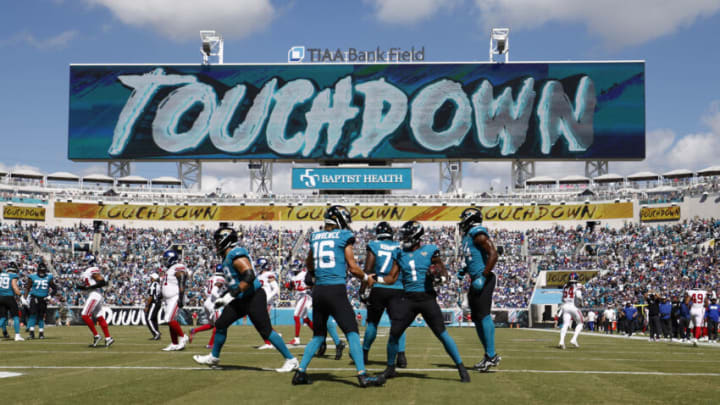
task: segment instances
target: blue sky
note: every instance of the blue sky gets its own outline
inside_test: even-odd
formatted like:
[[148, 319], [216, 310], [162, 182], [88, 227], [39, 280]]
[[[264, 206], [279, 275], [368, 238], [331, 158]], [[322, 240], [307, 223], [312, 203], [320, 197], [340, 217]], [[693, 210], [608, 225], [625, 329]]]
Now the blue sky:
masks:
[[[198, 30], [215, 28], [225, 36], [225, 63], [260, 62], [285, 62], [290, 45], [326, 48], [425, 47], [427, 61], [482, 61], [487, 60], [489, 27], [510, 26], [511, 60], [646, 60], [646, 74], [648, 158], [645, 162], [611, 163], [609, 171], [624, 174], [646, 169], [663, 171], [681, 167], [698, 170], [715, 163], [720, 152], [720, 37], [720, 1], [610, 0], [590, 2], [571, 0], [361, 0], [353, 1], [299, 0], [30, 0], [3, 4], [0, 16], [0, 90], [0, 136], [4, 143], [0, 151], [0, 168], [32, 167], [44, 172], [71, 171], [80, 174], [106, 171], [105, 165], [67, 161], [68, 67], [70, 63], [200, 63]], [[509, 163], [465, 165], [464, 187], [471, 192], [509, 183]], [[210, 190], [218, 184], [231, 191], [245, 188], [247, 171], [243, 165], [209, 164], [204, 166], [204, 184]], [[582, 175], [582, 164], [548, 163], [537, 166], [538, 174], [559, 176], [572, 172]], [[173, 164], [135, 164], [133, 172], [144, 176], [175, 175], [177, 170]], [[416, 191], [437, 192], [436, 168], [431, 176], [415, 175]], [[288, 191], [289, 168], [278, 167], [275, 179], [275, 191]]]

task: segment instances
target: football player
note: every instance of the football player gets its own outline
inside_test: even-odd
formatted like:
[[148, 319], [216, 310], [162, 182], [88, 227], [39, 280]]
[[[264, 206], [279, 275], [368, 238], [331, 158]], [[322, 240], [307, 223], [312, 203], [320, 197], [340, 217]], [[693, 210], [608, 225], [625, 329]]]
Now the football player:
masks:
[[[391, 329], [387, 347], [388, 356], [386, 369], [382, 374], [387, 378], [398, 376], [395, 367], [400, 337], [416, 318], [419, 313], [435, 335], [442, 343], [446, 351], [456, 365], [462, 382], [470, 382], [470, 377], [462, 361], [455, 342], [445, 328], [443, 314], [436, 299], [437, 295], [432, 284], [437, 280], [441, 283], [447, 281], [447, 271], [441, 258], [438, 247], [433, 244], [421, 245], [421, 239], [424, 234], [423, 225], [416, 221], [408, 221], [401, 226], [400, 235], [402, 249], [387, 278], [379, 276], [376, 281], [380, 283], [389, 284], [395, 283], [402, 271], [402, 278], [404, 294], [399, 304], [390, 308]], [[368, 284], [372, 287], [375, 281], [372, 277]], [[434, 265], [435, 271], [430, 273]]]
[[96, 348], [101, 338], [96, 329], [93, 318], [97, 320], [103, 331], [105, 338], [105, 347], [109, 347], [116, 341], [110, 334], [106, 320], [101, 314], [104, 299], [102, 287], [106, 286], [107, 282], [96, 265], [96, 260], [94, 255], [88, 253], [83, 260], [83, 264], [88, 267], [81, 273], [81, 281], [75, 287], [81, 290], [90, 291], [86, 299], [85, 304], [81, 312], [81, 317], [93, 334], [93, 342], [88, 346]]
[[269, 340], [272, 344], [283, 356], [286, 360], [282, 367], [275, 371], [280, 372], [289, 372], [297, 368], [299, 362], [290, 352], [280, 336], [272, 328], [267, 310], [266, 294], [259, 281], [255, 276], [252, 259], [247, 249], [238, 245], [238, 233], [230, 227], [221, 227], [214, 234], [214, 241], [216, 249], [223, 261], [222, 268], [226, 283], [227, 292], [215, 301], [215, 308], [224, 307], [221, 315], [215, 323], [216, 332], [212, 352], [204, 356], [197, 355], [192, 357], [197, 363], [213, 366], [219, 365], [219, 357], [227, 335], [227, 329], [234, 321], [248, 315], [251, 322], [263, 339]]
[[467, 297], [472, 319], [475, 325], [478, 336], [485, 350], [485, 354], [482, 361], [473, 366], [481, 372], [487, 372], [490, 367], [497, 367], [501, 359], [495, 350], [495, 328], [491, 313], [492, 298], [496, 282], [496, 276], [492, 271], [498, 259], [498, 253], [490, 237], [487, 229], [482, 225], [483, 217], [481, 210], [476, 208], [469, 208], [464, 210], [460, 217], [459, 227], [462, 235], [462, 253], [464, 257], [464, 267], [457, 273], [461, 281], [469, 274], [471, 282]]
[[348, 271], [354, 276], [366, 281], [370, 278], [356, 263], [352, 246], [355, 241], [355, 237], [349, 226], [351, 222], [350, 212], [344, 206], [330, 206], [324, 214], [324, 230], [312, 233], [310, 240], [311, 247], [306, 260], [307, 270], [315, 277], [312, 295], [314, 307], [313, 314], [313, 337], [306, 347], [299, 367], [292, 379], [292, 385], [312, 384], [305, 370], [324, 341], [327, 331], [328, 317], [333, 316], [341, 329], [345, 333], [350, 349], [350, 354], [356, 366], [360, 387], [381, 386], [385, 383], [383, 376], [370, 376], [366, 373], [355, 314], [347, 296], [346, 276]]
[[[389, 307], [397, 304], [404, 294], [401, 276], [392, 284], [375, 283], [367, 298], [367, 324], [363, 342], [363, 356], [367, 364], [369, 351], [377, 335], [377, 327], [384, 311], [392, 312]], [[368, 242], [366, 248], [365, 273], [375, 275], [375, 279], [388, 276], [400, 250], [400, 243], [393, 240], [393, 230], [389, 223], [383, 221], [378, 224], [375, 229], [376, 240]], [[407, 368], [407, 363], [405, 352], [405, 333], [403, 333], [399, 340], [396, 366], [400, 368]], [[363, 285], [361, 289], [361, 296], [367, 293], [363, 290], [368, 286]]]
[[291, 345], [298, 345], [301, 343], [300, 338], [300, 331], [303, 322], [313, 331], [313, 324], [309, 317], [310, 310], [312, 309], [312, 297], [310, 294], [310, 289], [305, 280], [307, 276], [307, 271], [303, 269], [292, 277], [290, 282], [286, 284], [287, 289], [295, 291], [295, 308], [293, 316], [295, 327], [295, 337], [288, 343]]
[[164, 348], [163, 351], [180, 351], [184, 349], [190, 338], [185, 335], [177, 319], [177, 314], [180, 308], [184, 307], [184, 291], [188, 272], [184, 264], [180, 263], [180, 254], [172, 248], [164, 252], [162, 258], [164, 266], [166, 267], [164, 279], [162, 283], [162, 290], [164, 318], [160, 324], [167, 324], [169, 328], [171, 339], [171, 344]]
[[690, 309], [690, 313], [694, 329], [694, 335], [692, 339], [693, 346], [697, 346], [698, 340], [702, 335], [702, 331], [705, 315], [705, 307], [707, 296], [707, 292], [704, 290], [693, 289], [688, 291], [687, 294], [690, 298], [690, 301], [692, 305]]
[[572, 320], [576, 323], [574, 334], [570, 342], [574, 347], [579, 347], [577, 339], [583, 327], [584, 320], [582, 313], [577, 306], [582, 306], [582, 286], [578, 284], [579, 278], [577, 272], [570, 272], [567, 284], [563, 287], [563, 293], [561, 305], [562, 311], [562, 328], [560, 334], [559, 348], [565, 349], [565, 338], [567, 331], [571, 325]]
[[203, 304], [208, 321], [207, 324], [191, 329], [189, 335], [189, 341], [192, 342], [195, 334], [199, 332], [212, 329], [210, 340], [206, 346], [209, 350], [213, 347], [216, 330], [215, 327], [215, 323], [221, 314], [221, 310], [215, 307], [215, 302], [226, 292], [224, 275], [221, 264], [217, 264], [214, 275], [209, 278], [206, 283], [206, 298]]
[[35, 325], [38, 324], [39, 339], [45, 339], [44, 332], [45, 320], [47, 309], [47, 302], [50, 298], [50, 296], [55, 295], [57, 290], [53, 280], [53, 275], [47, 272], [47, 268], [44, 262], [39, 262], [37, 266], [37, 272], [29, 276], [30, 279], [25, 288], [25, 294], [22, 298], [24, 303], [29, 303], [30, 311], [30, 315], [28, 320], [29, 334], [29, 339], [35, 339]]
[[[279, 292], [279, 287], [275, 273], [272, 270], [270, 262], [265, 258], [258, 258], [256, 264], [256, 268], [260, 273], [258, 277], [262, 287], [265, 290], [267, 298], [267, 310], [269, 315]], [[273, 347], [269, 340], [265, 339], [263, 344], [257, 348], [261, 350], [272, 349]]]
[[6, 316], [12, 317], [15, 331], [15, 341], [22, 341], [24, 340], [20, 334], [20, 328], [19, 311], [15, 296], [21, 296], [21, 291], [18, 285], [18, 266], [14, 261], [10, 261], [5, 267], [2, 273], [0, 273], [0, 325], [5, 328], [7, 320]]

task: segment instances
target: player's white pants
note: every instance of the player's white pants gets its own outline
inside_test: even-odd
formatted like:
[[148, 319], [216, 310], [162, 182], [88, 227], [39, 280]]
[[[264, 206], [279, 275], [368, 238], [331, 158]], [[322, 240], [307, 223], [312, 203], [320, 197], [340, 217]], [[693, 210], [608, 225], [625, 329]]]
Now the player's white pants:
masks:
[[296, 305], [294, 313], [294, 317], [298, 317], [301, 319], [307, 317], [308, 313], [312, 308], [312, 298], [308, 294], [304, 294], [303, 296], [296, 301]]
[[704, 308], [691, 308], [690, 312], [691, 318], [693, 322], [693, 326], [697, 328], [698, 327], [702, 327], [704, 319]]
[[163, 297], [163, 302], [162, 306], [163, 308], [164, 314], [161, 324], [167, 324], [175, 319], [177, 315], [178, 309], [178, 305], [179, 296], [175, 296], [167, 297]]
[[584, 320], [581, 312], [575, 305], [571, 304], [562, 304], [562, 310], [563, 324], [560, 335], [560, 344], [564, 345], [565, 336], [571, 324], [572, 319], [576, 322], [576, 327], [573, 335], [572, 342], [577, 342], [577, 338], [583, 328], [583, 324]]
[[91, 316], [97, 318], [100, 314], [103, 306], [104, 300], [104, 296], [95, 290], [88, 295], [81, 313], [81, 316]]
[[204, 301], [203, 306], [205, 310], [206, 314], [206, 315], [210, 324], [214, 325], [215, 321], [219, 318], [220, 314], [220, 311], [219, 311], [214, 308], [214, 301], [210, 298], [208, 298]]

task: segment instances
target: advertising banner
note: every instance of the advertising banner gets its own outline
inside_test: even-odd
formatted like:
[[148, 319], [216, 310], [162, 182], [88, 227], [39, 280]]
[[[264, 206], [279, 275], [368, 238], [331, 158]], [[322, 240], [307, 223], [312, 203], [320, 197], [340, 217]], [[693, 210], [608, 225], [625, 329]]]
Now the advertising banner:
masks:
[[[66, 218], [108, 220], [202, 221], [322, 221], [326, 206], [186, 206], [171, 206], [77, 203], [55, 202], [55, 218]], [[482, 207], [485, 221], [551, 221], [631, 218], [633, 214], [632, 203], [610, 203], [602, 204], [501, 207], [497, 206]], [[348, 206], [354, 221], [458, 221], [460, 215], [467, 206], [383, 206]]]
[[678, 206], [671, 206], [669, 207], [645, 207], [641, 208], [640, 213], [640, 219], [642, 222], [663, 221], [675, 221], [680, 220], [681, 216], [680, 207]]
[[13, 206], [5, 205], [3, 208], [3, 218], [6, 219], [22, 220], [45, 221], [45, 207], [31, 207]]
[[[554, 287], [559, 288], [564, 286], [568, 281], [571, 271], [546, 271], [546, 287]], [[590, 280], [598, 275], [598, 271], [576, 271], [579, 277], [578, 283], [584, 284]]]
[[347, 190], [359, 189], [364, 190], [412, 189], [412, 168], [379, 168], [370, 167], [366, 168], [292, 168], [292, 189], [324, 189]]
[[645, 62], [562, 62], [554, 63], [271, 64], [235, 65], [70, 65], [68, 158], [75, 160], [135, 159], [139, 160], [222, 159], [293, 161], [341, 160], [360, 161], [510, 160], [514, 159], [553, 160], [637, 160], [645, 158]]

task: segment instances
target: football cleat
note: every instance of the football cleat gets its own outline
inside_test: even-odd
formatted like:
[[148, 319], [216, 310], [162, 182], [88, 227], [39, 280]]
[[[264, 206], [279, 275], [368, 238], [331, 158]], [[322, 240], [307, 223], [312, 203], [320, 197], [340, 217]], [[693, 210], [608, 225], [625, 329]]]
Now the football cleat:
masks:
[[281, 368], [276, 369], [276, 371], [280, 373], [284, 373], [289, 372], [295, 370], [299, 367], [299, 363], [296, 357], [291, 359], [287, 359]]
[[[481, 372], [487, 372], [490, 367], [497, 367], [501, 361], [501, 357], [497, 354], [491, 358], [485, 353], [484, 359], [480, 362], [473, 366], [475, 369]], [[564, 345], [561, 345], [561, 348], [564, 349]]]
[[312, 384], [312, 382], [309, 378], [306, 372], [298, 370], [297, 369], [292, 379], [292, 385], [307, 385]]
[[398, 375], [394, 366], [387, 366], [387, 367], [382, 373], [382, 374], [385, 379], [389, 379], [397, 377]]
[[101, 338], [99, 335], [95, 335], [93, 338], [93, 342], [88, 346], [91, 347], [97, 347], [97, 344], [100, 342]]
[[571, 341], [570, 343], [576, 348], [579, 348], [580, 347], [579, 344], [575, 341]]
[[18, 342], [19, 341], [24, 341], [25, 339], [21, 336], [18, 334], [16, 334], [14, 340], [14, 341]]
[[200, 364], [205, 365], [212, 367], [217, 366], [219, 363], [220, 358], [214, 357], [211, 352], [210, 354], [204, 355], [194, 355], [193, 357], [194, 361], [195, 361]]
[[209, 344], [205, 346], [207, 350], [208, 349], [212, 349], [213, 347], [214, 346]]
[[317, 352], [317, 356], [324, 356], [326, 352], [327, 349], [327, 345], [325, 341], [324, 340], [321, 344], [321, 345]]
[[346, 345], [344, 342], [340, 341], [339, 344], [336, 345], [336, 349], [335, 360], [341, 360], [343, 353], [343, 351], [346, 346]]
[[29, 333], [29, 337], [27, 337], [31, 340], [34, 340], [35, 338], [35, 336], [34, 331], [30, 331]]
[[39, 339], [45, 339], [44, 332], [39, 332]]
[[299, 337], [295, 337], [287, 344], [292, 345], [300, 345], [300, 339]]
[[6, 332], [8, 331], [3, 331], [3, 338], [8, 339], [10, 339], [10, 337], [8, 333]]
[[565, 345], [564, 343], [560, 343], [559, 345], [558, 343], [558, 348], [563, 350], [565, 349]]
[[396, 362], [396, 366], [399, 368], [407, 368], [407, 360], [405, 354], [405, 352], [398, 352]]
[[179, 345], [173, 344], [171, 342], [171, 344], [161, 350], [164, 351], [168, 352], [171, 351], [176, 351], [178, 346]]
[[457, 366], [458, 370], [461, 380], [461, 382], [470, 382], [470, 377], [465, 367], [462, 363]]
[[185, 336], [181, 337], [179, 343], [180, 346], [182, 346], [183, 350], [187, 344], [189, 344], [190, 339], [189, 338], [186, 334]]
[[270, 344], [265, 343], [257, 348], [259, 350], [263, 350], [272, 349], [275, 347]]
[[105, 339], [105, 347], [108, 348], [112, 345], [115, 341], [113, 337], [109, 337]]
[[161, 338], [161, 334], [159, 333], [155, 335], [151, 338], [151, 340], [156, 341], [160, 340]]
[[364, 387], [362, 388], [373, 386], [379, 387], [384, 385], [386, 380], [383, 374], [371, 376], [366, 373], [364, 373], [357, 376], [360, 387]]

